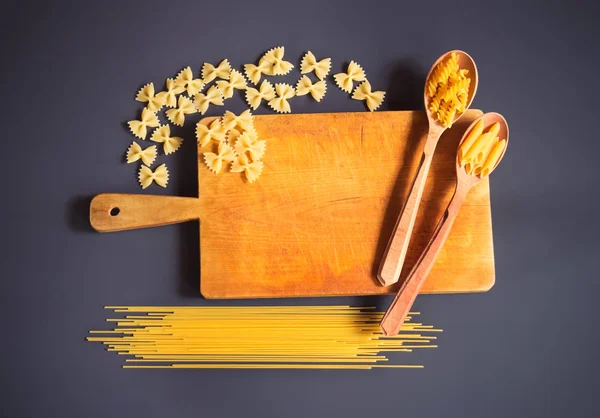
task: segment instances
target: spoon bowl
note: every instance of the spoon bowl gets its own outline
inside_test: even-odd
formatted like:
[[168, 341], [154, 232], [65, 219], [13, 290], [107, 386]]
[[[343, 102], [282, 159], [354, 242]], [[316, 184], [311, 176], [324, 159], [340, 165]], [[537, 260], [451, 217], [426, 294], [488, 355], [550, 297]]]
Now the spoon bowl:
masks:
[[478, 85], [478, 74], [477, 67], [472, 57], [466, 52], [459, 50], [452, 50], [440, 56], [432, 66], [426, 78], [424, 93], [425, 110], [431, 127], [433, 125], [446, 130], [445, 126], [438, 122], [434, 114], [429, 110], [429, 106], [431, 99], [427, 93], [427, 89], [433, 73], [438, 64], [450, 58], [453, 52], [458, 56], [458, 64], [460, 69], [465, 69], [469, 71], [468, 76], [471, 80], [469, 87], [469, 91], [467, 101], [465, 108], [465, 112], [458, 113], [453, 119], [453, 123], [457, 121], [469, 108], [475, 96]]

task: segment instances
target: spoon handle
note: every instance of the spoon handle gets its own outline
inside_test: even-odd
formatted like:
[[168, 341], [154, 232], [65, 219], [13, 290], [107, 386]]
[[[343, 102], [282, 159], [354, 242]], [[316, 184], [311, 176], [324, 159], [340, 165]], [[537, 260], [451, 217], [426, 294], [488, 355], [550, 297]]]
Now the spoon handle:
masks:
[[395, 226], [385, 251], [383, 257], [377, 276], [378, 279], [383, 286], [388, 286], [395, 283], [399, 280], [413, 228], [415, 223], [416, 218], [436, 144], [442, 132], [436, 129], [431, 129], [428, 136], [419, 168], [406, 201]]
[[380, 324], [382, 330], [385, 335], [397, 335], [421, 288], [433, 266], [450, 232], [457, 215], [469, 189], [468, 187], [461, 187], [460, 182], [454, 194], [432, 237], [422, 254], [403, 283], [398, 292], [384, 316]]

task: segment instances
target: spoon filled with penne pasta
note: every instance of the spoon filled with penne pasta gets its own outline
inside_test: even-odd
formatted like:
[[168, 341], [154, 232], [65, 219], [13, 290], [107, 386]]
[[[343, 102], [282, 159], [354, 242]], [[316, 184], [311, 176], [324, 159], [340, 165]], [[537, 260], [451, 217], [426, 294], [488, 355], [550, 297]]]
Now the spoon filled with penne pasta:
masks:
[[457, 154], [456, 164], [457, 180], [455, 192], [449, 203], [447, 208], [424, 251], [408, 275], [381, 321], [380, 325], [384, 335], [394, 335], [398, 333], [424, 282], [432, 268], [449, 233], [462, 204], [470, 189], [488, 176], [496, 167], [504, 155], [507, 146], [509, 134], [507, 122], [501, 114], [491, 112], [485, 114], [479, 118], [468, 128], [460, 142]]
[[383, 286], [389, 286], [399, 280], [430, 166], [437, 143], [445, 130], [450, 128], [461, 117], [471, 104], [476, 93], [478, 82], [478, 73], [474, 60], [465, 51], [453, 50], [442, 55], [433, 65], [426, 79], [424, 93], [425, 109], [429, 125], [429, 130], [423, 151], [421, 161], [410, 190], [386, 248], [378, 271], [377, 278]]

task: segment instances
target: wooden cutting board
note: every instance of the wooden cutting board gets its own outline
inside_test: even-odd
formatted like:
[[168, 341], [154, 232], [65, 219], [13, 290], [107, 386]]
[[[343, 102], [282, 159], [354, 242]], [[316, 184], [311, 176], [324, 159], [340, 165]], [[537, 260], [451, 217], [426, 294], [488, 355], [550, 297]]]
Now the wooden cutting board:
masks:
[[[240, 174], [226, 172], [216, 176], [205, 168], [199, 149], [199, 199], [141, 195], [100, 194], [92, 201], [91, 222], [98, 231], [111, 231], [168, 224], [200, 218], [201, 294], [207, 298], [247, 298], [389, 294], [397, 291], [399, 284], [383, 288], [375, 277], [380, 260], [419, 163], [427, 130], [427, 121], [423, 111], [402, 111], [255, 116], [255, 125], [259, 136], [268, 140], [263, 174], [257, 182], [248, 185]], [[487, 178], [473, 189], [467, 197], [445, 246], [423, 289], [424, 293], [479, 292], [490, 289], [495, 280], [489, 187]], [[467, 126], [483, 112], [471, 109], [441, 138], [432, 165], [400, 282], [421, 253], [453, 192], [455, 180], [454, 163], [457, 145]], [[119, 206], [120, 215], [110, 217], [109, 210]], [[209, 124], [215, 118], [204, 118], [201, 123]]]

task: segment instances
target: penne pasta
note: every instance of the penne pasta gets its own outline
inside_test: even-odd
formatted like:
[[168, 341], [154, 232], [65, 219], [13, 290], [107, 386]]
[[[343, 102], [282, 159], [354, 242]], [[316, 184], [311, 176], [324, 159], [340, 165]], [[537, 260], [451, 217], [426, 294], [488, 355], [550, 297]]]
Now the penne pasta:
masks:
[[462, 143], [459, 148], [458, 154], [458, 158], [461, 162], [464, 155], [471, 147], [478, 137], [482, 134], [483, 130], [483, 121], [480, 119], [471, 130], [468, 135]]
[[495, 143], [499, 141], [498, 137], [494, 137], [492, 140], [491, 137], [484, 146], [478, 153], [475, 157], [475, 163], [478, 165], [483, 165], [486, 159]]
[[461, 161], [461, 166], [463, 161], [466, 163], [475, 161], [475, 158], [479, 152], [485, 145], [489, 140], [490, 135], [491, 137], [491, 132], [486, 132], [478, 137], [470, 149], [466, 152]]
[[485, 177], [489, 175], [496, 165], [502, 155], [506, 145], [506, 139], [503, 139], [495, 144], [492, 149], [484, 164], [480, 173], [481, 177]]

